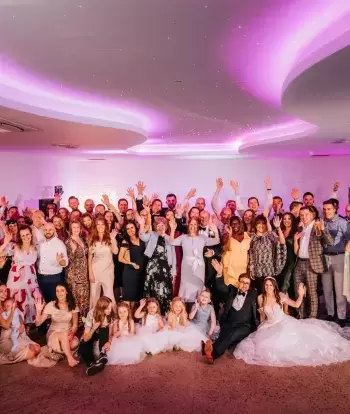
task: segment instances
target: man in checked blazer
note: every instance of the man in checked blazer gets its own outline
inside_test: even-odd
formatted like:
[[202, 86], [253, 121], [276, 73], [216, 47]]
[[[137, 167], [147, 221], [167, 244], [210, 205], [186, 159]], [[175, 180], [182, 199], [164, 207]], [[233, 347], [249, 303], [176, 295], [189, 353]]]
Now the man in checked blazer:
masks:
[[[296, 292], [300, 283], [304, 283], [307, 288], [307, 294], [309, 301], [309, 317], [313, 318], [317, 318], [318, 304], [317, 285], [318, 275], [327, 271], [327, 265], [323, 251], [324, 247], [334, 244], [334, 240], [325, 227], [323, 220], [315, 222], [312, 212], [308, 206], [305, 206], [300, 209], [300, 227], [294, 237], [294, 251], [297, 257], [296, 267], [294, 273], [294, 281]], [[304, 299], [299, 309], [299, 318], [305, 318], [305, 301]]]

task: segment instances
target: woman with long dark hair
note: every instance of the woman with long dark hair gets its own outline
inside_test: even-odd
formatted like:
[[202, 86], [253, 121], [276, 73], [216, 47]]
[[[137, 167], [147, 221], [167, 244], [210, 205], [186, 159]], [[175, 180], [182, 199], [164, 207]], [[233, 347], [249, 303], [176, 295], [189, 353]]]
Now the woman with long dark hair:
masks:
[[93, 230], [91, 237], [89, 251], [88, 262], [90, 285], [90, 308], [94, 308], [100, 296], [102, 287], [103, 295], [108, 297], [115, 303], [113, 288], [114, 280], [114, 271], [113, 254], [118, 254], [119, 251], [116, 239], [117, 232], [114, 230], [110, 233], [108, 224], [104, 218], [97, 218]]
[[293, 271], [295, 263], [296, 257], [294, 251], [294, 246], [293, 244], [294, 236], [297, 230], [297, 220], [292, 213], [287, 212], [283, 214], [281, 224], [281, 229], [283, 233], [284, 237], [286, 241], [287, 251], [287, 256], [285, 265], [281, 273], [277, 278], [279, 289], [280, 291], [289, 295], [289, 297], [294, 297], [294, 284], [292, 280]]
[[66, 356], [69, 366], [74, 367], [80, 362], [74, 358], [73, 353], [77, 348], [79, 344], [79, 340], [75, 335], [78, 329], [78, 317], [79, 309], [76, 307], [74, 298], [67, 285], [59, 283], [56, 287], [56, 299], [45, 305], [42, 299], [37, 299], [35, 303], [37, 313], [35, 322], [36, 326], [40, 326], [48, 317], [52, 320], [47, 335], [47, 343], [50, 350], [56, 353], [63, 354]]
[[249, 364], [273, 366], [316, 366], [342, 362], [350, 360], [350, 341], [342, 336], [346, 333], [334, 323], [319, 320], [312, 318], [298, 320], [284, 313], [283, 308], [284, 304], [296, 308], [300, 307], [305, 293], [305, 289], [303, 284], [298, 285], [298, 299], [294, 301], [278, 290], [277, 281], [272, 277], [266, 277], [263, 286], [263, 292], [258, 298], [259, 311], [262, 321], [257, 330], [240, 343], [234, 352], [234, 356], [238, 359], [242, 359]]
[[119, 261], [124, 264], [123, 273], [123, 301], [128, 302], [133, 313], [135, 302], [138, 302], [142, 298], [145, 278], [145, 267], [146, 259], [144, 255], [145, 249], [145, 243], [139, 238], [138, 229], [133, 221], [125, 222], [124, 229], [124, 236], [119, 253]]

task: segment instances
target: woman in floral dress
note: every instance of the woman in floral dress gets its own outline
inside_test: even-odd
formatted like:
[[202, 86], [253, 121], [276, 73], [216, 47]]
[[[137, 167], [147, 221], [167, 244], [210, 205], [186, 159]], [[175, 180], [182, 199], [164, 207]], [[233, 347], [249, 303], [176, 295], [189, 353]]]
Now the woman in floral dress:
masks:
[[172, 297], [172, 280], [176, 273], [176, 257], [175, 248], [169, 244], [169, 236], [166, 234], [167, 222], [164, 217], [159, 217], [155, 218], [153, 226], [155, 231], [146, 233], [144, 231], [144, 221], [141, 216], [137, 216], [140, 226], [139, 238], [147, 244], [145, 254], [149, 259], [146, 269], [146, 275], [144, 289], [144, 297], [153, 297], [157, 299], [160, 305], [161, 313], [164, 314], [168, 312], [170, 308], [170, 304]]

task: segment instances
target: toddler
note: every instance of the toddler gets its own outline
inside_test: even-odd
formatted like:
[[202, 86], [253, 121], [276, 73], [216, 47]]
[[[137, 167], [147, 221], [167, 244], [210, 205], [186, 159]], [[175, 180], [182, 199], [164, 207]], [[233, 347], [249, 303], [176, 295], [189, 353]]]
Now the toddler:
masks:
[[[24, 320], [23, 313], [17, 308], [15, 308], [10, 328], [11, 330], [11, 339], [13, 346], [12, 344], [11, 352], [14, 352], [18, 346], [19, 342], [19, 329], [22, 324], [23, 324]], [[8, 319], [14, 306], [15, 306], [15, 300], [12, 298], [8, 299], [4, 302], [4, 307], [5, 311], [1, 315], [4, 319]]]

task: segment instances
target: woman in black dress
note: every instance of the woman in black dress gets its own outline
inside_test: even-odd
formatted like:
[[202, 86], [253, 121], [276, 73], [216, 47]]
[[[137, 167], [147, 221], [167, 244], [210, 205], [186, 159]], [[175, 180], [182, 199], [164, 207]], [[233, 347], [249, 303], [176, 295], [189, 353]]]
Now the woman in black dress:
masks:
[[133, 311], [135, 306], [135, 302], [138, 302], [142, 297], [144, 284], [146, 256], [144, 256], [145, 244], [138, 236], [138, 230], [134, 222], [131, 221], [126, 223], [125, 228], [125, 235], [120, 247], [119, 256], [119, 262], [123, 263], [124, 265], [122, 277], [123, 277], [123, 300], [130, 303], [131, 310]]
[[[294, 291], [293, 274], [296, 258], [294, 251], [293, 244], [294, 236], [297, 230], [297, 221], [291, 212], [283, 213], [281, 225], [281, 229], [284, 235], [286, 241], [287, 251], [287, 256], [286, 260], [285, 265], [281, 273], [277, 279], [279, 290], [292, 298], [295, 297]], [[285, 311], [288, 307], [287, 305]]]

